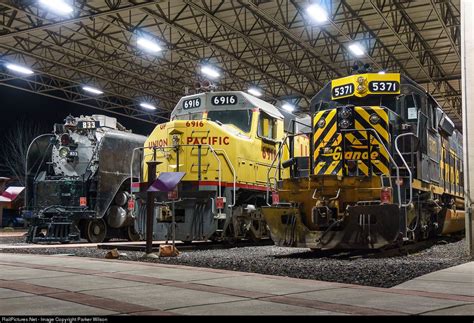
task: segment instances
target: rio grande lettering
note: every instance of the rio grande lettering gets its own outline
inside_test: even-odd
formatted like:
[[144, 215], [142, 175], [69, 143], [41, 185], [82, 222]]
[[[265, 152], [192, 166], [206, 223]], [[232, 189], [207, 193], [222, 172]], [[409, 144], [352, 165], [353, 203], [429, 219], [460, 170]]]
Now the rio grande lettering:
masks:
[[[343, 157], [347, 160], [367, 160], [369, 157], [369, 152], [367, 151], [346, 151]], [[320, 155], [327, 157], [332, 157], [333, 161], [337, 161], [341, 160], [342, 156], [342, 147], [335, 147], [333, 151], [330, 153], [324, 153]], [[370, 154], [370, 158], [371, 160], [375, 160], [379, 157], [379, 153], [376, 151], [372, 151]], [[361, 149], [367, 150], [366, 146], [362, 147], [352, 146], [352, 149]]]

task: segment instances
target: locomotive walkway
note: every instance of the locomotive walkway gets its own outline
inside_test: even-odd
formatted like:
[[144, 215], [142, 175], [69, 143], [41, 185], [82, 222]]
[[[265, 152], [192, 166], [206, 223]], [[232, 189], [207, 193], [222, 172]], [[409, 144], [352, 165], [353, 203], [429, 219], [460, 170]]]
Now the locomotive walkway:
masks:
[[116, 315], [120, 314], [141, 315], [335, 315], [474, 315], [474, 261], [423, 276], [390, 289], [326, 282], [230, 271], [172, 265], [74, 257], [57, 255], [53, 256], [14, 254], [0, 254], [0, 315]]

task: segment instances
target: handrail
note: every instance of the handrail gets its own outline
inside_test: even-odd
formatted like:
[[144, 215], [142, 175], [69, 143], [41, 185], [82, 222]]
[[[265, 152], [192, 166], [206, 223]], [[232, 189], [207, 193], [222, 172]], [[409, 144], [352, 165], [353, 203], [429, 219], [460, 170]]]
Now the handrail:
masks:
[[[191, 144], [181, 144], [177, 146], [180, 147], [191, 147], [204, 146], [208, 147], [217, 161], [218, 163], [218, 197], [222, 197], [222, 190], [221, 186], [222, 178], [222, 169], [221, 161], [218, 156], [215, 149], [211, 145], [207, 144], [201, 144], [197, 145]], [[134, 148], [133, 152], [132, 153], [132, 161], [133, 159], [133, 154], [135, 150], [140, 149], [147, 149], [160, 150], [164, 152], [165, 149], [176, 149], [176, 146], [155, 146], [151, 147], [140, 147]], [[235, 169], [234, 169], [232, 164], [230, 163], [234, 173], [234, 182], [235, 180]], [[131, 168], [131, 176], [133, 171]], [[234, 190], [234, 195], [235, 193], [235, 189]], [[235, 188], [235, 184], [234, 187]]]
[[412, 184], [412, 173], [406, 162], [405, 158], [403, 156], [398, 147], [398, 139], [405, 136], [412, 136], [416, 137], [417, 136], [413, 133], [405, 133], [403, 134], [399, 134], [395, 139], [395, 148], [399, 156], [406, 168], [409, 174], [409, 181], [410, 193], [410, 197], [408, 203], [401, 205], [404, 207], [405, 207], [411, 204], [412, 200], [413, 189]]
[[[376, 130], [371, 128], [366, 128], [361, 131], [368, 131], [369, 131], [373, 133], [378, 140], [380, 144], [384, 149], [387, 153], [391, 162], [395, 165], [396, 169], [397, 182], [398, 202], [399, 208], [403, 207], [402, 206], [401, 201], [401, 189], [399, 184], [400, 178], [399, 166], [397, 164], [385, 145], [384, 144]], [[345, 132], [360, 131], [362, 130], [360, 129], [341, 129], [341, 132]]]
[[216, 151], [222, 152], [226, 161], [230, 167], [232, 171], [233, 175], [233, 203], [230, 205], [227, 206], [230, 208], [231, 208], [235, 206], [236, 202], [236, 174], [235, 169], [228, 156], [225, 150], [221, 149], [217, 149]]
[[[280, 170], [281, 160], [282, 155], [281, 157], [282, 150], [290, 136], [295, 136], [297, 135], [296, 131], [295, 133], [291, 133], [289, 128], [291, 128], [291, 123], [296, 124], [298, 124], [311, 128], [311, 125], [306, 124], [294, 119], [295, 120], [291, 120], [286, 132], [286, 134], [284, 138], [281, 142], [278, 152], [273, 159], [267, 172], [267, 180], [266, 201], [265, 201], [268, 206], [272, 205], [268, 202], [269, 200], [270, 184], [270, 179], [274, 179], [275, 181], [275, 188], [277, 184], [277, 180], [276, 173], [274, 177], [270, 177], [270, 173], [274, 166], [276, 160], [279, 159], [279, 166], [275, 168], [275, 174], [279, 168]], [[310, 170], [308, 170], [308, 174], [310, 174]], [[304, 135], [305, 133], [301, 132], [303, 133], [299, 133]], [[312, 156], [308, 156], [309, 159]]]
[[[279, 159], [281, 165], [281, 153], [284, 146], [288, 138], [290, 133], [288, 131], [287, 133], [280, 145], [280, 146], [277, 153], [272, 161], [269, 168], [268, 167], [267, 176], [267, 182], [266, 199], [265, 201], [268, 207], [272, 205], [268, 203], [269, 198], [270, 176], [270, 171], [272, 170], [276, 160]], [[278, 169], [275, 169], [275, 173], [276, 171]]]
[[[148, 148], [150, 147], [137, 147], [132, 150], [132, 154], [130, 164], [130, 194], [132, 194], [133, 190], [133, 168], [135, 151], [138, 150], [150, 149]], [[142, 156], [145, 157], [151, 155], [151, 153], [149, 154]], [[139, 176], [139, 183], [140, 181], [140, 174]], [[140, 167], [142, 166], [141, 164]]]

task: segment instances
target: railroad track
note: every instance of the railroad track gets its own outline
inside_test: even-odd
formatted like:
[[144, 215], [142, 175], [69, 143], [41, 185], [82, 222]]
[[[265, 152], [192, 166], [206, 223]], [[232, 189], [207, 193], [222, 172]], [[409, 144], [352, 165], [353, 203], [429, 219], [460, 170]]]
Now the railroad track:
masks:
[[[248, 240], [233, 242], [235, 243], [223, 242], [214, 242], [210, 241], [189, 243], [178, 242], [175, 244], [176, 248], [180, 251], [207, 250], [216, 249], [226, 249], [238, 247], [249, 247], [260, 246], [273, 245], [273, 241], [270, 239], [263, 239], [257, 242]], [[133, 244], [133, 245], [125, 243], [123, 244], [98, 244], [96, 248], [108, 250], [115, 249], [125, 251], [145, 251], [146, 247], [146, 243], [144, 241], [143, 244]], [[155, 252], [159, 251], [160, 245], [169, 245], [172, 243], [154, 243], [152, 246], [152, 250]]]
[[380, 249], [353, 250], [347, 249], [334, 249], [307, 251], [299, 252], [286, 255], [276, 256], [276, 258], [302, 258], [306, 259], [319, 258], [327, 258], [345, 260], [354, 260], [360, 258], [388, 258], [392, 257], [405, 256], [425, 250], [435, 245], [443, 243], [456, 242], [464, 237], [459, 236], [452, 237], [439, 237], [428, 240], [396, 246], [391, 246]]

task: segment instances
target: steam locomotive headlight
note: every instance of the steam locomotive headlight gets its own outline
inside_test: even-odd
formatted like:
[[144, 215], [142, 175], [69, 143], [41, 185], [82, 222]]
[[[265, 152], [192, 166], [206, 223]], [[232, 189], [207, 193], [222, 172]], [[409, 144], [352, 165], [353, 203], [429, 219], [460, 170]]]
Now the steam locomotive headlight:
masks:
[[69, 153], [69, 149], [67, 147], [63, 147], [59, 149], [59, 155], [61, 158], [65, 158], [67, 157]]
[[380, 119], [380, 117], [376, 114], [375, 113], [371, 115], [369, 119], [372, 124], [374, 124], [374, 125], [379, 123]]
[[324, 118], [320, 120], [319, 120], [317, 124], [319, 128], [324, 128], [326, 124], [326, 120]]
[[340, 127], [344, 129], [346, 129], [350, 127], [351, 123], [348, 119], [343, 119], [339, 124]]

